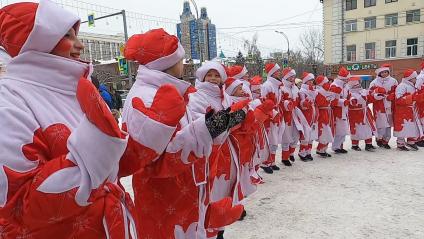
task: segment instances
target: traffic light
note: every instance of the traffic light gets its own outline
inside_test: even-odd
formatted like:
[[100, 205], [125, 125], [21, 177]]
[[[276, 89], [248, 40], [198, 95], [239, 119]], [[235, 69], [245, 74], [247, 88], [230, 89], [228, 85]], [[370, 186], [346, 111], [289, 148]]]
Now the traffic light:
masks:
[[289, 59], [285, 58], [283, 60], [283, 68], [289, 67], [288, 66], [288, 60]]
[[90, 27], [94, 27], [95, 22], [94, 13], [92, 13], [88, 15], [88, 26]]

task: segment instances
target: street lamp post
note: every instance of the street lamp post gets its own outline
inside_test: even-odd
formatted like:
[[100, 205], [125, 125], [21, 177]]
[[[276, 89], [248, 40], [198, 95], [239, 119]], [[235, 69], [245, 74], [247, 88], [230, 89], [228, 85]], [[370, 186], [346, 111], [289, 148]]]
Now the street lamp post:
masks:
[[195, 9], [196, 13], [196, 21], [198, 36], [198, 42], [197, 42], [199, 53], [200, 63], [201, 65], [203, 61], [202, 57], [202, 53], [200, 41], [200, 34], [199, 17], [198, 8], [196, 3], [195, 0], [191, 0], [191, 2], [193, 5]]
[[275, 32], [280, 34], [283, 35], [287, 42], [288, 46], [287, 54], [288, 56], [288, 61], [289, 63], [290, 55], [290, 47], [289, 40], [287, 36], [284, 32], [280, 31], [275, 31]]

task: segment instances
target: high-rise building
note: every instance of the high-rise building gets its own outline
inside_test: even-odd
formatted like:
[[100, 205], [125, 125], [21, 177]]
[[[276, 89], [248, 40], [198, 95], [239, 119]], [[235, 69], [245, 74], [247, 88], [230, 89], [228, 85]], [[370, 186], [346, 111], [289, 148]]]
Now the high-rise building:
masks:
[[181, 23], [177, 24], [177, 35], [181, 42], [186, 52], [186, 59], [195, 59], [210, 60], [217, 57], [216, 30], [215, 26], [208, 17], [206, 8], [200, 8], [202, 9], [198, 20], [191, 11], [190, 4], [188, 1], [185, 1], [183, 7], [183, 11], [180, 17]]
[[336, 73], [340, 65], [346, 66], [354, 74], [368, 74], [372, 75], [377, 67], [383, 63], [392, 63], [394, 74], [399, 78], [403, 70], [407, 68], [416, 68], [424, 55], [424, 1], [410, 0], [319, 0], [323, 3], [324, 29], [324, 50], [325, 54], [324, 61], [333, 74]]

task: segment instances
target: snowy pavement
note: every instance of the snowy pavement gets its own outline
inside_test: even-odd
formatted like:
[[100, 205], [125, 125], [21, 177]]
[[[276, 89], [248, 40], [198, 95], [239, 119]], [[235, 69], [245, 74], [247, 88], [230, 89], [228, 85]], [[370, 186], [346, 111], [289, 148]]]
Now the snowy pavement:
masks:
[[[263, 175], [266, 183], [260, 186], [257, 192], [249, 198], [246, 206], [247, 216], [244, 221], [235, 223], [226, 229], [225, 238], [230, 239], [278, 239], [282, 238], [295, 239], [311, 238], [315, 239], [368, 238], [424, 238], [424, 149], [418, 152], [400, 152], [394, 149], [390, 150], [379, 149], [376, 153], [349, 151], [348, 155], [338, 155], [328, 159], [321, 159], [316, 156], [316, 161], [305, 163], [297, 160], [292, 168], [282, 166], [282, 170], [271, 175]], [[126, 179], [125, 186], [130, 189], [130, 181]]]

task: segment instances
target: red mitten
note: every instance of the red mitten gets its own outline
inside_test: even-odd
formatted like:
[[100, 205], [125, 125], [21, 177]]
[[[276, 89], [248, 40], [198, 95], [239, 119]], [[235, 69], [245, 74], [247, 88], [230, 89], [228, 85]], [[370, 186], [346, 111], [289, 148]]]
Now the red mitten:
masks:
[[167, 84], [160, 87], [156, 93], [150, 108], [147, 108], [144, 103], [140, 98], [135, 97], [132, 101], [133, 108], [138, 110], [152, 119], [156, 121], [160, 122], [169, 126], [175, 127], [179, 122], [181, 118], [185, 115], [186, 110], [186, 106], [183, 97], [179, 93], [175, 86]]
[[110, 110], [100, 95], [98, 91], [94, 85], [88, 80], [84, 78], [81, 78], [78, 83], [76, 95], [78, 101], [82, 110], [85, 114], [88, 120], [104, 133], [112, 137], [124, 138], [126, 137], [122, 134], [118, 124], [112, 114]]
[[242, 124], [242, 128], [247, 131], [251, 129], [252, 128], [254, 123], [255, 123], [255, 115], [254, 111], [249, 111], [246, 115], [246, 116]]
[[265, 100], [262, 104], [257, 107], [257, 109], [259, 109], [266, 114], [269, 114], [273, 109], [275, 105], [273, 101], [268, 99], [269, 100]]
[[[343, 104], [345, 105], [343, 106], [349, 106], [349, 101], [348, 100], [344, 100]], [[355, 98], [355, 100], [356, 100], [356, 99]]]
[[374, 92], [377, 94], [386, 94], [387, 93], [385, 89], [386, 88], [380, 87], [375, 87]]
[[330, 88], [330, 92], [332, 92], [336, 94], [341, 94], [342, 92], [342, 88], [338, 87], [334, 85], [333, 84]]
[[207, 210], [206, 214], [205, 223], [205, 228], [220, 228], [231, 224], [237, 221], [240, 217], [244, 209], [243, 205], [237, 205], [233, 207], [232, 204], [232, 198], [227, 197], [217, 202], [210, 203]]
[[386, 100], [390, 101], [394, 101], [395, 99], [395, 93], [393, 93], [389, 94], [386, 98]]
[[277, 99], [274, 93], [271, 92], [267, 94], [266, 98], [274, 102], [274, 105], [277, 104]]
[[250, 102], [250, 100], [248, 99], [241, 101], [234, 104], [229, 108], [231, 108], [231, 112], [235, 112], [241, 110], [247, 106]]

